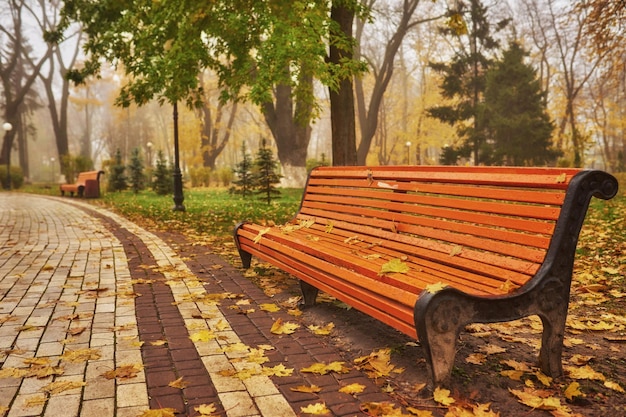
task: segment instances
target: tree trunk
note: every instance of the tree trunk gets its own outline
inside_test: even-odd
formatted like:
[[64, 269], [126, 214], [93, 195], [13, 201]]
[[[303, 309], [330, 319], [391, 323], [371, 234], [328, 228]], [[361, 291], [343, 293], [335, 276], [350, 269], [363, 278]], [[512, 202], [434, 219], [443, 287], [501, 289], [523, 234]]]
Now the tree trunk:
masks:
[[[334, 166], [351, 165], [358, 165], [357, 157], [355, 123], [355, 110], [354, 106], [353, 79], [349, 77], [341, 80], [337, 89], [330, 88], [331, 123], [332, 139], [332, 161]], [[333, 3], [331, 10], [331, 19], [338, 23], [340, 30], [346, 38], [352, 39], [352, 25], [355, 13], [341, 4]], [[351, 59], [354, 51], [339, 48], [333, 43], [330, 47], [329, 62], [340, 67], [342, 59]]]
[[[283, 178], [280, 184], [286, 187], [302, 187], [306, 180], [306, 161], [308, 145], [310, 140], [311, 130], [309, 123], [312, 104], [303, 102], [295, 102], [296, 109], [294, 113], [294, 104], [291, 87], [287, 85], [278, 85], [275, 89], [275, 103], [269, 102], [262, 105], [263, 114], [273, 136], [277, 147], [277, 155], [283, 169]], [[312, 82], [312, 78], [301, 80], [301, 82]]]

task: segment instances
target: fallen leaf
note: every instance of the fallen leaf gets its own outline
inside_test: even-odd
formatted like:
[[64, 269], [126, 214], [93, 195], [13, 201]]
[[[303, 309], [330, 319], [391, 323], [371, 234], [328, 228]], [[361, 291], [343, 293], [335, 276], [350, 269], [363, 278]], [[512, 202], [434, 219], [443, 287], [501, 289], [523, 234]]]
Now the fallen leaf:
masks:
[[360, 393], [362, 393], [366, 387], [367, 386], [358, 383], [354, 383], [341, 387], [339, 390], [339, 392], [348, 394], [352, 395]]
[[146, 410], [141, 414], [137, 417], [176, 417], [176, 414], [177, 410], [172, 408], [161, 408], [163, 409]]
[[82, 387], [86, 385], [86, 383], [81, 381], [72, 381], [66, 380], [68, 381], [56, 381], [46, 385], [42, 389], [43, 391], [48, 393], [52, 395], [58, 394], [62, 392]]
[[305, 407], [301, 407], [302, 414], [303, 413], [317, 415], [319, 415], [330, 414], [330, 410], [326, 407], [324, 403], [315, 403], [317, 404], [312, 404]]
[[183, 377], [181, 377], [169, 383], [168, 386], [173, 388], [182, 389], [186, 388], [188, 384], [187, 382], [183, 380]]
[[308, 367], [300, 369], [301, 372], [313, 373], [323, 375], [325, 375], [331, 372], [340, 373], [347, 373], [351, 370], [344, 366], [345, 362], [336, 361], [328, 364], [322, 363], [315, 363]]
[[122, 379], [128, 379], [136, 377], [139, 372], [143, 369], [143, 366], [139, 364], [130, 364], [128, 365], [123, 365], [113, 370], [105, 372], [102, 376], [108, 379], [113, 379], [117, 378]]
[[317, 335], [330, 335], [335, 326], [334, 323], [331, 322], [324, 326], [310, 325], [309, 324], [308, 329]]
[[624, 393], [625, 391], [617, 382], [609, 381], [605, 381], [604, 383], [604, 387], [605, 386], [608, 388], [621, 393]]
[[193, 407], [195, 411], [199, 412], [201, 417], [209, 417], [214, 416], [217, 410], [216, 407], [213, 402], [210, 404], [203, 404], [197, 407]]
[[291, 386], [290, 390], [295, 392], [310, 393], [318, 393], [322, 390], [319, 386], [315, 385], [306, 386], [300, 385], [302, 386], [292, 387]]
[[383, 275], [389, 273], [407, 273], [410, 271], [410, 267], [400, 259], [395, 258], [386, 263], [382, 265], [378, 274], [379, 275]]
[[283, 322], [283, 320], [279, 318], [273, 324], [271, 328], [271, 333], [280, 335], [281, 334], [292, 334], [301, 326], [297, 324], [290, 322]]
[[446, 406], [453, 404], [456, 400], [454, 398], [450, 397], [450, 392], [449, 390], [438, 387], [434, 390], [433, 395], [433, 397], [434, 401], [443, 405]]
[[260, 230], [253, 240], [254, 243], [257, 244], [259, 243], [263, 235], [269, 232], [271, 229], [272, 228], [268, 227], [267, 228]]
[[427, 285], [424, 289], [424, 291], [434, 294], [442, 290], [448, 286], [448, 285], [442, 282], [438, 282], [433, 284]]
[[576, 397], [583, 397], [584, 395], [580, 390], [580, 385], [579, 383], [574, 381], [570, 384], [569, 385], [564, 392], [564, 394], [567, 399], [571, 401]]
[[265, 304], [260, 304], [259, 306], [261, 310], [269, 312], [275, 312], [280, 311], [280, 306], [279, 308], [276, 304], [270, 303], [263, 303]]
[[101, 355], [100, 351], [98, 349], [94, 349], [86, 348], [87, 349], [71, 350], [67, 350], [61, 355], [60, 359], [70, 362], [81, 362], [91, 360], [96, 360], [100, 359]]

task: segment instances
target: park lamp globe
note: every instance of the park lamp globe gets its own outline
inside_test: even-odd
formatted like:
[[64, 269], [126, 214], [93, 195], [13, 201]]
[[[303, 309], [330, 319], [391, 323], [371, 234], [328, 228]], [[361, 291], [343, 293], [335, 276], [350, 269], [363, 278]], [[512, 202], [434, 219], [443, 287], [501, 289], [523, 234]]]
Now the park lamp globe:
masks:
[[13, 127], [11, 123], [7, 122], [6, 122], [2, 125], [2, 129], [6, 132], [7, 132], [11, 131]]

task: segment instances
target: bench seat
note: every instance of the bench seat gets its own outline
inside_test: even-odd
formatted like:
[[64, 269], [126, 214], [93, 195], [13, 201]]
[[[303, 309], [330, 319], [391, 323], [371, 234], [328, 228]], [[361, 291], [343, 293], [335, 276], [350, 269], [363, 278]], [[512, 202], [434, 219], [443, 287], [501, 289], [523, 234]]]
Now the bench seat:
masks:
[[235, 239], [245, 268], [249, 267], [253, 255], [274, 265], [300, 279], [304, 305], [313, 305], [319, 289], [414, 338], [418, 338], [424, 349], [431, 381], [439, 384], [451, 374], [458, 333], [469, 323], [508, 321], [535, 314], [542, 318], [544, 326], [540, 365], [545, 373], [554, 376], [562, 374], [561, 353], [576, 243], [591, 196], [609, 199], [617, 192], [617, 180], [605, 172], [553, 168], [457, 167], [319, 167], [310, 174], [299, 211], [289, 224], [270, 227], [244, 222], [235, 227]]
[[[88, 171], [84, 172], [80, 172], [74, 184], [61, 184], [60, 187], [61, 194], [63, 197], [67, 191], [73, 197], [75, 193], [79, 197], [99, 197], [100, 192], [99, 191], [100, 176], [105, 173], [102, 171]], [[93, 186], [93, 191], [89, 188]], [[87, 193], [84, 192], [88, 189]]]

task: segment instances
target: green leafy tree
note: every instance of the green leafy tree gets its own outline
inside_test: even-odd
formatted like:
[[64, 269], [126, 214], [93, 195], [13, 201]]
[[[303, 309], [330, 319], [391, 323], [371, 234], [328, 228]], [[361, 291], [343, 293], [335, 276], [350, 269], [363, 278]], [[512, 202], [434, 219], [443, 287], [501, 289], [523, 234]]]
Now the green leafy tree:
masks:
[[558, 152], [552, 148], [551, 139], [554, 126], [547, 113], [545, 97], [535, 71], [532, 67], [524, 63], [524, 58], [527, 54], [517, 42], [513, 42], [504, 53], [501, 61], [497, 61], [487, 73], [485, 93], [485, 119], [493, 149], [492, 159], [494, 163], [509, 165], [543, 165], [557, 160]]
[[[102, 61], [119, 63], [129, 76], [118, 97], [118, 104], [128, 106], [132, 102], [142, 105], [154, 98], [172, 104], [184, 100], [189, 105], [201, 105], [202, 93], [198, 77], [206, 68], [218, 74], [220, 86], [224, 88], [222, 99], [247, 99], [262, 106], [268, 122], [282, 114], [287, 107], [279, 108], [272, 102], [274, 92], [296, 98], [302, 105], [293, 107], [293, 116], [304, 128], [315, 114], [316, 103], [311, 80], [315, 77], [340, 97], [352, 97], [351, 81], [354, 75], [363, 72], [367, 66], [349, 54], [355, 44], [349, 31], [356, 15], [366, 15], [365, 9], [357, 0], [297, 0], [286, 3], [281, 0], [222, 0], [207, 2], [184, 0], [173, 2], [158, 1], [96, 2], [90, 0], [64, 0], [63, 21], [56, 31], [61, 31], [73, 21], [80, 22], [87, 39], [85, 48], [89, 56], [82, 69], [69, 71], [68, 77], [78, 82], [99, 72]], [[335, 163], [356, 159], [354, 112], [342, 102], [331, 98], [333, 113], [333, 141], [349, 142], [341, 150], [348, 154], [332, 158]], [[277, 132], [285, 126], [273, 123], [272, 131]], [[299, 156], [299, 163], [304, 168], [306, 158]], [[296, 148], [306, 150], [306, 143], [302, 142]]]
[[282, 176], [278, 173], [278, 163], [274, 158], [272, 150], [268, 147], [265, 139], [263, 139], [254, 161], [254, 165], [255, 169], [253, 173], [253, 182], [255, 187], [256, 193], [266, 200], [267, 204], [271, 203], [272, 198], [280, 195], [280, 191], [274, 185], [279, 183]]
[[[493, 29], [487, 17], [487, 9], [480, 0], [457, 1], [458, 8], [451, 11], [448, 25], [442, 29], [443, 33], [457, 41], [457, 49], [451, 61], [429, 64], [432, 68], [444, 76], [440, 88], [443, 97], [450, 100], [452, 104], [444, 104], [430, 108], [426, 111], [430, 116], [457, 127], [457, 134], [462, 141], [460, 145], [452, 146], [445, 151], [446, 161], [455, 155], [468, 157], [473, 156], [475, 164], [491, 164], [492, 148], [488, 142], [484, 114], [484, 95], [487, 71], [492, 63], [492, 56], [499, 47], [499, 43], [493, 36]], [[509, 20], [502, 20], [496, 26], [496, 31], [508, 26]]]
[[114, 161], [110, 168], [110, 173], [109, 177], [108, 190], [111, 191], [120, 191], [124, 190], [128, 188], [127, 178], [125, 172], [126, 168], [123, 163], [120, 149], [117, 149], [115, 156]]
[[168, 165], [162, 150], [157, 151], [157, 157], [155, 167], [153, 171], [153, 176], [152, 189], [159, 195], [167, 195], [173, 193], [173, 184], [172, 169]]
[[129, 180], [132, 191], [136, 194], [145, 188], [145, 178], [143, 162], [141, 158], [139, 148], [134, 148], [131, 154], [131, 159], [130, 163], [128, 167], [129, 173]]
[[253, 193], [254, 188], [254, 184], [252, 171], [253, 167], [253, 162], [246, 149], [245, 141], [244, 143], [243, 141], [241, 150], [242, 156], [242, 160], [238, 163], [233, 171], [237, 177], [237, 179], [233, 181], [233, 186], [228, 190], [232, 194], [237, 194], [242, 195], [244, 198]]

